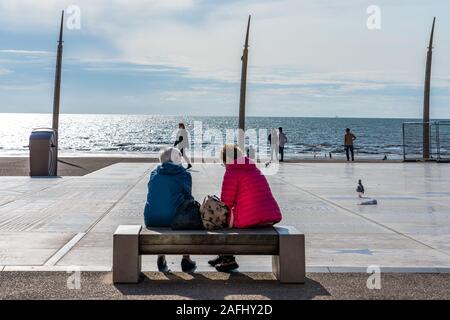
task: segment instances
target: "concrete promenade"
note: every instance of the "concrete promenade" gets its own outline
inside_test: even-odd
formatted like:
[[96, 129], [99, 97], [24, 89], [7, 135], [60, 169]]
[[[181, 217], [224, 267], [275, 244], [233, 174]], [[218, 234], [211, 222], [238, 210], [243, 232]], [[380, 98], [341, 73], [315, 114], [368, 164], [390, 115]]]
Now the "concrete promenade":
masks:
[[[380, 265], [382, 272], [450, 273], [450, 165], [430, 163], [387, 163], [383, 164], [363, 163], [288, 163], [281, 165], [278, 173], [267, 178], [284, 214], [282, 224], [295, 226], [306, 233], [307, 272], [365, 272], [369, 265]], [[155, 165], [150, 163], [118, 163], [82, 177], [40, 178], [18, 177], [0, 177], [0, 271], [62, 271], [76, 267], [83, 271], [110, 271], [112, 259], [112, 234], [119, 224], [143, 224], [142, 215], [149, 173]], [[192, 170], [194, 195], [200, 202], [206, 194], [219, 194], [224, 167], [212, 164], [196, 164]], [[270, 257], [247, 257], [238, 257], [242, 272], [263, 272], [271, 269]], [[356, 184], [359, 177], [363, 180], [368, 196], [375, 197], [380, 203], [376, 206], [361, 206], [357, 204]], [[156, 271], [156, 257], [144, 257], [143, 270]], [[207, 257], [193, 257], [198, 263], [198, 271], [216, 271], [206, 265]], [[170, 269], [178, 272], [180, 257], [169, 257]]]

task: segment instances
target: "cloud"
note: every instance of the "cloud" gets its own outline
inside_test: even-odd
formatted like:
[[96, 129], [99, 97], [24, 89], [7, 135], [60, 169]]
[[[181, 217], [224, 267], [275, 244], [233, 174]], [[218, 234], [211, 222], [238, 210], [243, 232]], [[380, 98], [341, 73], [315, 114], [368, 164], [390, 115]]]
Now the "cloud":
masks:
[[[137, 18], [142, 17], [142, 13], [154, 15], [160, 15], [170, 12], [184, 10], [194, 5], [195, 0], [100, 0], [96, 1], [84, 0], [45, 0], [41, 1], [29, 0], [2, 0], [0, 3], [0, 17], [4, 26], [11, 29], [35, 32], [44, 32], [50, 27], [59, 25], [60, 12], [73, 4], [81, 8], [82, 16], [89, 18], [105, 18], [113, 21], [117, 17], [122, 17], [126, 16], [131, 19], [135, 14]], [[34, 29], [30, 30], [31, 25]], [[134, 19], [129, 20], [134, 22]]]
[[13, 72], [12, 70], [0, 68], [0, 76], [8, 75], [9, 74], [13, 73]]
[[[353, 0], [341, 2], [298, 0], [257, 1], [253, 0], [231, 1], [205, 0], [113, 0], [109, 1], [67, 0], [34, 1], [30, 0], [3, 0], [0, 5], [0, 18], [6, 18], [5, 26], [21, 28], [25, 31], [41, 32], [50, 26], [53, 33], [57, 30], [59, 16], [58, 11], [72, 4], [80, 6], [82, 17], [82, 30], [72, 31], [68, 36], [79, 34], [95, 36], [107, 41], [117, 49], [117, 54], [105, 58], [115, 58], [125, 62], [147, 65], [162, 64], [186, 69], [192, 77], [208, 77], [230, 80], [239, 79], [240, 59], [248, 13], [253, 15], [250, 39], [250, 66], [265, 68], [286, 65], [296, 68], [307, 68], [322, 72], [366, 69], [388, 71], [407, 71], [411, 75], [417, 67], [418, 56], [425, 54], [423, 50], [411, 50], [411, 45], [418, 49], [425, 43], [417, 41], [419, 37], [426, 34], [428, 24], [424, 25], [416, 39], [411, 37], [399, 39], [395, 35], [403, 29], [402, 24], [415, 28], [410, 19], [391, 24], [391, 17], [399, 13], [417, 16], [415, 8], [419, 2], [400, 8], [388, 1], [382, 0], [378, 3], [382, 9], [384, 19], [383, 30], [370, 33], [365, 27], [367, 15], [365, 9], [370, 2]], [[25, 27], [17, 17], [24, 13]], [[445, 7], [444, 2], [438, 1], [437, 8]], [[32, 11], [40, 14], [26, 18]], [[428, 9], [427, 3], [421, 6]]]
[[53, 55], [53, 53], [48, 51], [28, 50], [7, 49], [2, 49], [1, 51], [0, 49], [0, 55], [1, 53], [6, 54], [23, 55], [32, 56], [38, 56]]
[[[81, 8], [81, 30], [67, 30], [65, 34], [65, 68], [64, 83], [76, 74], [79, 88], [86, 81], [90, 88], [85, 88], [87, 96], [97, 87], [125, 98], [138, 104], [139, 97], [181, 104], [186, 101], [186, 110], [194, 109], [197, 102], [224, 100], [231, 105], [238, 97], [242, 51], [248, 14], [253, 14], [250, 35], [249, 86], [249, 100], [264, 105], [278, 100], [289, 106], [310, 101], [332, 104], [353, 105], [357, 94], [360, 102], [366, 96], [395, 104], [395, 97], [412, 105], [411, 96], [415, 103], [422, 91], [427, 40], [432, 15], [450, 10], [448, 1], [437, 0], [432, 3], [417, 0], [396, 2], [381, 0], [376, 3], [382, 8], [382, 30], [368, 31], [366, 25], [368, 0], [329, 1], [323, 0], [111, 0], [90, 1], [86, 0], [1, 0], [0, 5], [0, 18], [3, 30], [22, 39], [39, 39], [17, 48], [18, 41], [11, 40], [11, 45], [0, 51], [3, 57], [16, 56], [15, 61], [27, 61], [22, 56], [37, 57], [31, 62], [42, 65], [53, 68], [54, 60], [46, 57], [55, 54], [35, 47], [44, 38], [52, 46], [42, 48], [52, 50], [58, 27], [60, 11], [73, 3]], [[450, 54], [450, 45], [443, 40], [450, 36], [450, 23], [441, 15], [438, 19], [433, 67], [433, 87], [441, 96], [449, 92], [450, 64], [445, 58]], [[119, 82], [119, 77], [111, 77], [112, 72], [127, 79], [122, 88], [108, 86], [112, 78]], [[52, 72], [41, 74], [41, 79], [52, 81]], [[192, 89], [199, 84], [210, 83], [209, 87]], [[138, 90], [154, 90], [150, 97]], [[80, 80], [90, 76], [97, 81]]]
[[23, 91], [42, 90], [47, 89], [47, 86], [43, 84], [26, 84], [22, 85], [18, 84], [0, 84], [0, 90], [7, 91]]

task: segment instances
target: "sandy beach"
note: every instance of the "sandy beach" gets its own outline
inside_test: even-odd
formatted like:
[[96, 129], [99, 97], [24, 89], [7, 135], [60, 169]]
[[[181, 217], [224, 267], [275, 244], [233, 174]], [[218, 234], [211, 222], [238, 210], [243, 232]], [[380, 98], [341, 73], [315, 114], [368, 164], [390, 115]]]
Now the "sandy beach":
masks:
[[[132, 163], [153, 163], [158, 162], [157, 157], [137, 157], [115, 156], [94, 157], [92, 156], [78, 156], [76, 157], [63, 157], [59, 158], [58, 173], [61, 176], [82, 176], [111, 165], [117, 163], [123, 162]], [[0, 157], [0, 176], [29, 176], [29, 157]], [[284, 161], [288, 163], [346, 163], [346, 160], [332, 159], [315, 159], [313, 160], [295, 159]], [[360, 160], [357, 160], [358, 163], [398, 163], [401, 161], [393, 160], [384, 161], [369, 159], [364, 159]]]
[[[108, 166], [120, 162], [136, 163], [157, 162], [157, 158], [135, 158], [113, 157], [64, 157], [59, 159], [58, 170], [58, 174], [61, 176], [82, 176]], [[29, 176], [29, 157], [0, 157], [0, 176]]]

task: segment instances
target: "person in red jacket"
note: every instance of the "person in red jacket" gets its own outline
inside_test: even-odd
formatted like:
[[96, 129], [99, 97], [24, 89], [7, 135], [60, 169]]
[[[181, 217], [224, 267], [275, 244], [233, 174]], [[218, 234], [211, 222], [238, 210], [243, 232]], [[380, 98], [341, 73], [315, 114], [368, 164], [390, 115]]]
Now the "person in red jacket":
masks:
[[[270, 187], [266, 178], [256, 166], [254, 162], [243, 154], [239, 147], [235, 145], [225, 145], [222, 150], [222, 160], [226, 167], [222, 185], [221, 201], [225, 203], [230, 210], [229, 223], [232, 228], [246, 228], [270, 226], [281, 221], [282, 218], [280, 209], [272, 194]], [[219, 256], [213, 260], [208, 262], [213, 266], [219, 271], [226, 272], [239, 268], [234, 256]]]

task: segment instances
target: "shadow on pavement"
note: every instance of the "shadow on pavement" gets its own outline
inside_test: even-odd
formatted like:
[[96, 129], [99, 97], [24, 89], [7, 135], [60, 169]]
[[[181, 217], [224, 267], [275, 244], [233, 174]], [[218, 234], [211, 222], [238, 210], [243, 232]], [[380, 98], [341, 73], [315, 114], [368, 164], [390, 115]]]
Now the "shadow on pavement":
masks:
[[162, 274], [148, 272], [144, 274], [140, 284], [118, 284], [114, 286], [125, 296], [153, 296], [154, 298], [163, 297], [175, 299], [209, 299], [213, 300], [234, 299], [270, 299], [275, 300], [280, 299], [291, 300], [304, 299], [308, 300], [320, 296], [330, 296], [330, 293], [319, 283], [311, 279], [307, 278], [305, 284], [281, 284], [271, 276], [256, 274], [255, 275], [239, 273], [226, 274], [214, 273], [198, 273], [192, 274], [178, 273]]
[[58, 159], [58, 162], [63, 164], [77, 168], [84, 170], [85, 170], [87, 169], [83, 167], [76, 164], [71, 163], [60, 159]]

